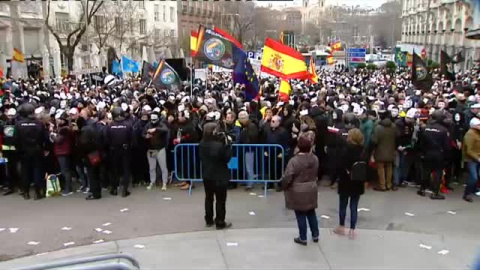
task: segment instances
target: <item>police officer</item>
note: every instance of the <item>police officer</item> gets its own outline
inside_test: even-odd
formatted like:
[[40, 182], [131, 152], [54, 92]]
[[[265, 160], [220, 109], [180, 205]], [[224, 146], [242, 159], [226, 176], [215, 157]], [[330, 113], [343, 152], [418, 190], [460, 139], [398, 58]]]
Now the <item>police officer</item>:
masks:
[[20, 184], [18, 175], [19, 171], [17, 166], [18, 164], [18, 158], [14, 143], [15, 124], [16, 110], [13, 108], [9, 108], [6, 114], [8, 119], [2, 124], [1, 129], [1, 133], [3, 136], [3, 142], [2, 149], [3, 157], [7, 159], [6, 169], [7, 167], [6, 174], [7, 178], [8, 188], [3, 195], [5, 196], [9, 195], [13, 193], [16, 186], [20, 188]]
[[112, 110], [112, 115], [113, 121], [107, 130], [107, 140], [110, 145], [110, 156], [112, 164], [112, 171], [113, 175], [112, 184], [112, 188], [109, 194], [116, 196], [120, 178], [122, 174], [122, 197], [126, 197], [131, 194], [128, 190], [130, 175], [130, 159], [131, 145], [133, 138], [133, 129], [129, 122], [125, 120], [123, 112], [121, 108], [117, 107]]
[[41, 199], [45, 196], [41, 190], [43, 188], [42, 181], [42, 162], [44, 145], [47, 139], [47, 133], [42, 123], [35, 118], [34, 107], [31, 103], [24, 103], [19, 108], [20, 119], [15, 124], [15, 132], [14, 136], [15, 140], [15, 146], [18, 152], [22, 168], [24, 199], [29, 200], [30, 196], [29, 190], [32, 178], [35, 184], [35, 200]]
[[433, 194], [431, 195], [431, 199], [441, 200], [446, 198], [443, 195], [439, 194], [444, 165], [444, 157], [449, 149], [448, 132], [446, 128], [442, 124], [445, 116], [443, 110], [437, 110], [431, 115], [431, 119], [427, 124], [425, 128], [420, 131], [418, 141], [420, 151], [423, 161], [423, 173], [421, 186], [417, 194], [421, 196], [425, 196], [425, 191], [429, 184], [431, 179], [432, 172], [434, 173], [433, 180], [431, 187]]

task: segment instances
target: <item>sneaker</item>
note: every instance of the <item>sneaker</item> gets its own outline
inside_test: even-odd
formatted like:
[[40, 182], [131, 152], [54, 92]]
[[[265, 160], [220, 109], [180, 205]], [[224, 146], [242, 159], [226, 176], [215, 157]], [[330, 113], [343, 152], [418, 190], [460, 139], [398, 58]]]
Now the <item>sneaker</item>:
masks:
[[446, 198], [442, 195], [438, 194], [433, 194], [429, 197], [433, 200], [443, 200]]
[[187, 184], [182, 186], [181, 185], [180, 190], [189, 190], [190, 186], [190, 184]]
[[356, 233], [354, 229], [350, 229], [348, 237], [350, 237], [348, 238], [352, 240], [356, 239]]
[[298, 237], [296, 238], [294, 238], [294, 242], [298, 244], [303, 246], [307, 246], [307, 242], [302, 240]]
[[167, 191], [167, 184], [164, 183], [162, 186], [161, 190], [163, 191]]
[[61, 196], [66, 197], [67, 197], [73, 194], [73, 192], [64, 192], [66, 193], [62, 193]]
[[150, 189], [154, 188], [155, 184], [154, 183], [150, 183], [147, 187], [147, 190], [152, 190]]
[[333, 232], [338, 235], [344, 236], [346, 234], [345, 232], [345, 228], [342, 226], [337, 227], [336, 230], [335, 228]]
[[87, 188], [82, 186], [76, 191], [79, 192], [84, 192], [86, 189]]
[[89, 188], [86, 188], [83, 192], [83, 194], [88, 194], [89, 192]]
[[476, 192], [475, 194], [476, 196], [480, 196], [480, 192]]
[[423, 197], [425, 197], [426, 196], [425, 191], [421, 190], [417, 191], [417, 194]]
[[463, 196], [463, 200], [467, 202], [473, 202], [473, 199], [471, 197], [467, 196]]

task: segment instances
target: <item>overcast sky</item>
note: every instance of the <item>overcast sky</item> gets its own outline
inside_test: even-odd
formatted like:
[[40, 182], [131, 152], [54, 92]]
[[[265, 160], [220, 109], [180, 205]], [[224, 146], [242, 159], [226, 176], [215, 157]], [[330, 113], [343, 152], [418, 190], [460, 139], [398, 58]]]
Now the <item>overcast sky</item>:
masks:
[[[350, 5], [359, 5], [362, 7], [369, 6], [373, 8], [375, 8], [380, 7], [384, 2], [385, 4], [386, 0], [326, 0], [326, 4], [329, 5], [338, 5], [336, 4], [343, 5], [343, 4]], [[302, 4], [302, 0], [287, 1], [278, 0], [280, 1], [256, 1], [256, 3], [262, 6], [266, 6], [270, 3], [272, 3], [274, 7], [275, 6], [279, 7], [284, 6], [299, 6]], [[312, 1], [316, 1], [314, 0], [309, 0]]]

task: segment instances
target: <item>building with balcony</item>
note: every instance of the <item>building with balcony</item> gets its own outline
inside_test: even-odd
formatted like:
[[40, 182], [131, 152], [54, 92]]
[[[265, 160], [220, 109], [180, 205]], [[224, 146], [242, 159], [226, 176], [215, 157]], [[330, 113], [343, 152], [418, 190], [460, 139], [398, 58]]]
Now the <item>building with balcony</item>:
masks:
[[[478, 41], [467, 39], [466, 34], [473, 26], [473, 7], [466, 1], [460, 0], [404, 0], [402, 10], [402, 44], [410, 45], [425, 46], [427, 57], [439, 63], [441, 50], [446, 51], [450, 56], [461, 51], [466, 59], [461, 68], [467, 69], [473, 66], [473, 61], [480, 58], [480, 50]], [[427, 19], [427, 13], [429, 1], [430, 1], [430, 15]]]

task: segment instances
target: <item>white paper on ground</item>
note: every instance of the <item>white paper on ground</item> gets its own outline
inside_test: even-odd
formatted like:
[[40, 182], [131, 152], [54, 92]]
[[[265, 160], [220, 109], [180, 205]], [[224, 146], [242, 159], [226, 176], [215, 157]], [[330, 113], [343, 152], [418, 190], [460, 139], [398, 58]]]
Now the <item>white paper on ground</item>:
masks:
[[0, 233], [6, 230], [5, 228], [0, 228]]
[[445, 255], [449, 253], [449, 251], [444, 249], [444, 250], [439, 251], [438, 254], [443, 255]]
[[249, 215], [254, 216], [256, 215], [255, 212], [251, 211], [250, 210]]
[[163, 200], [169, 201], [173, 199], [170, 197], [165, 197], [164, 196]]
[[415, 214], [407, 212], [405, 212], [405, 215], [408, 216], [412, 217], [416, 215]]
[[108, 235], [112, 233], [112, 232], [108, 230], [104, 230], [103, 233]]
[[92, 242], [95, 244], [103, 243], [105, 241], [102, 239], [98, 240]]
[[135, 246], [134, 244], [134, 248], [140, 249], [144, 249], [145, 247], [145, 246], [140, 244], [136, 244]]
[[321, 215], [321, 218], [326, 219], [330, 219], [330, 217], [326, 215]]
[[95, 228], [95, 231], [100, 232], [102, 232], [104, 230], [100, 228]]
[[371, 210], [367, 208], [359, 208], [358, 211], [359, 212], [363, 211], [368, 212]]
[[41, 242], [31, 241], [26, 244], [31, 245], [35, 246], [39, 244]]
[[249, 195], [254, 196], [258, 195], [257, 194], [253, 192], [252, 192], [250, 193], [249, 194]]
[[72, 227], [65, 227], [61, 228], [61, 230], [68, 231], [72, 229]]
[[121, 212], [126, 212], [130, 210], [128, 208], [124, 208], [119, 211]]
[[112, 224], [109, 222], [107, 223], [102, 224], [102, 226], [107, 227], [105, 226], [109, 226]]
[[227, 246], [238, 246], [238, 243], [234, 242], [231, 242], [227, 243]]
[[11, 233], [15, 233], [20, 229], [18, 228], [9, 228], [9, 232]]
[[258, 195], [259, 198], [264, 198], [264, 195]]
[[432, 248], [432, 246], [424, 245], [425, 244], [420, 244], [419, 247], [424, 249], [431, 250]]
[[64, 243], [63, 246], [66, 247], [73, 245], [75, 245], [75, 242], [66, 242], [68, 243]]
[[452, 215], [456, 215], [456, 212], [454, 211], [447, 211], [447, 213]]
[[42, 256], [47, 254], [49, 252], [45, 252], [41, 253], [35, 255], [37, 256]]

